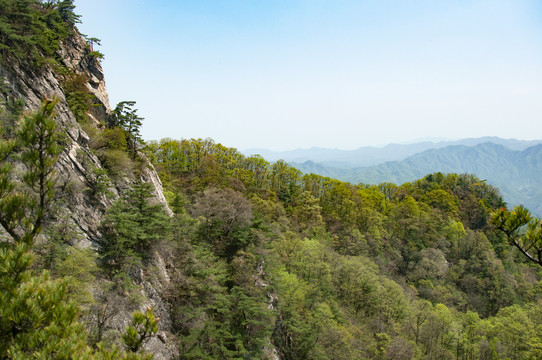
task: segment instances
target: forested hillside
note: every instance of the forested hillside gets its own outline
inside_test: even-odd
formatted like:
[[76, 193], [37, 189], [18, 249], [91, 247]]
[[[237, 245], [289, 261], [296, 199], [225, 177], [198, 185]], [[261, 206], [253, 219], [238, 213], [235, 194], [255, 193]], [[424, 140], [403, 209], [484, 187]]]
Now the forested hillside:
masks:
[[357, 185], [313, 174], [303, 174], [282, 160], [271, 164], [258, 156], [248, 156], [207, 139], [143, 141], [139, 133], [142, 120], [133, 101], [121, 101], [113, 110], [108, 103], [98, 52], [77, 32], [73, 1], [2, 0], [0, 8], [0, 284], [0, 358], [12, 359], [417, 359], [542, 359], [541, 274], [542, 255], [540, 222], [524, 208], [507, 211], [498, 190], [474, 175], [433, 173], [404, 184]]
[[439, 149], [428, 150], [411, 156], [401, 161], [392, 161], [373, 166], [350, 169], [341, 169], [324, 166], [318, 163], [308, 162], [302, 164], [296, 163], [292, 165], [304, 172], [312, 172], [341, 179], [353, 183], [378, 184], [382, 182], [390, 182], [398, 184], [415, 180], [433, 172], [454, 173], [466, 173], [473, 174], [499, 188], [506, 202], [513, 205], [523, 204], [537, 214], [542, 214], [542, 193], [539, 184], [539, 180], [542, 173], [542, 145], [534, 145], [521, 150], [516, 150], [491, 142], [487, 142], [473, 146], [450, 146]]
[[[184, 235], [184, 254], [192, 253], [198, 269], [207, 268], [210, 273], [223, 272], [213, 284], [220, 298], [184, 297], [175, 303], [182, 315], [182, 345], [189, 355], [195, 350], [212, 358], [234, 357], [238, 349], [232, 344], [239, 343], [254, 356], [260, 356], [261, 345], [270, 341], [282, 359], [327, 358], [331, 359], [370, 358], [395, 359], [430, 358], [437, 359], [520, 358], [539, 357], [537, 326], [539, 268], [530, 264], [508, 244], [505, 236], [490, 224], [490, 214], [504, 204], [498, 190], [474, 176], [436, 173], [402, 186], [386, 183], [376, 186], [355, 185], [311, 174], [305, 175], [281, 161], [271, 164], [258, 157], [245, 157], [235, 150], [207, 140], [166, 140], [148, 143], [147, 152], [159, 171], [177, 218], [192, 223], [192, 231]], [[195, 338], [213, 338], [219, 334], [227, 334], [223, 351], [206, 343], [194, 343]], [[197, 276], [186, 269], [182, 283], [197, 283]], [[213, 324], [214, 335], [200, 322], [203, 315]], [[525, 333], [534, 341], [521, 339]], [[226, 306], [223, 312], [217, 306]]]

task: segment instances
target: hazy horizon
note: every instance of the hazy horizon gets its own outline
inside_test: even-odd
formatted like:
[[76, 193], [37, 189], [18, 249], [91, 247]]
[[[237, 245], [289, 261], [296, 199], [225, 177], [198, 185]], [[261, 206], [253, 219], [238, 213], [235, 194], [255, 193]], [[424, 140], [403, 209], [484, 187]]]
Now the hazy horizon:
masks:
[[[306, 151], [316, 149], [338, 151], [354, 151], [365, 147], [382, 148], [392, 145], [412, 145], [424, 143], [432, 143], [436, 144], [444, 142], [458, 142], [464, 140], [479, 139], [487, 137], [480, 137], [458, 138], [454, 139], [446, 138], [437, 138], [425, 137], [403, 142], [394, 142], [385, 144], [361, 146], [353, 148], [329, 148], [316, 146], [301, 148], [301, 147], [282, 150], [275, 150], [259, 147], [246, 148], [238, 150], [246, 154], [250, 151], [259, 150], [263, 150], [275, 153], [281, 153], [299, 151]], [[542, 142], [542, 136], [536, 139], [519, 139], [513, 138], [491, 137], [486, 138], [498, 138], [504, 140], [527, 141], [538, 141]]]
[[227, 146], [241, 149], [264, 148], [277, 151], [315, 147], [345, 149], [409, 142], [417, 138], [461, 138], [493, 136], [531, 140], [542, 134], [542, 3], [533, 0], [436, 2], [427, 0], [414, 2], [392, 1], [377, 2], [301, 0], [264, 2], [244, 1], [221, 2], [201, 0], [172, 1], [76, 0], [76, 12], [82, 16], [81, 32], [103, 40], [99, 50], [105, 54], [103, 65], [112, 106], [123, 100], [134, 100], [144, 121], [141, 133], [146, 140], [165, 138], [211, 138]]

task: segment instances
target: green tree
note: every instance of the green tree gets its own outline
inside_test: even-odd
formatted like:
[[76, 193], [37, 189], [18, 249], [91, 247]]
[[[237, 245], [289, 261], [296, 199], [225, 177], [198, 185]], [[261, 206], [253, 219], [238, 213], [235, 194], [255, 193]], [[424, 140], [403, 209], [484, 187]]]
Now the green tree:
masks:
[[30, 64], [39, 68], [49, 62], [54, 62], [55, 52], [60, 48], [60, 41], [73, 34], [75, 23], [79, 22], [79, 16], [74, 13], [73, 0], [53, 1], [25, 0], [0, 0], [0, 49], [1, 61], [5, 62], [10, 59], [17, 58], [23, 62], [23, 66]]
[[93, 101], [95, 97], [87, 87], [87, 84], [89, 80], [87, 76], [82, 74], [72, 74], [62, 84], [68, 106], [75, 118], [80, 124], [84, 124], [88, 122], [88, 113], [93, 105]]
[[313, 317], [310, 310], [310, 296], [311, 289], [310, 285], [293, 274], [285, 271], [282, 271], [277, 274], [278, 278], [277, 285], [279, 295], [278, 300], [278, 306], [279, 312], [275, 330], [273, 334], [274, 343], [277, 347], [282, 358], [288, 360], [303, 359], [307, 359], [309, 354], [314, 347], [317, 340], [318, 334], [313, 327]]
[[310, 192], [306, 191], [299, 196], [298, 204], [293, 211], [293, 216], [297, 221], [299, 231], [306, 231], [306, 233], [310, 233], [310, 231], [316, 228], [323, 226], [323, 221], [321, 213], [321, 208], [318, 200], [312, 196]]
[[104, 231], [104, 236], [101, 250], [103, 258], [112, 269], [119, 270], [128, 264], [140, 261], [147, 256], [152, 246], [167, 235], [170, 224], [170, 220], [162, 204], [153, 202], [152, 183], [140, 183], [135, 185], [120, 198], [107, 212], [102, 227]]
[[193, 207], [193, 215], [205, 217], [200, 227], [199, 232], [202, 239], [211, 244], [215, 253], [220, 256], [225, 256], [230, 259], [234, 256], [237, 251], [247, 245], [249, 238], [249, 234], [248, 230], [253, 218], [252, 210], [249, 202], [244, 198], [242, 194], [231, 189], [207, 189], [198, 197]]
[[243, 347], [248, 355], [261, 357], [264, 346], [269, 345], [269, 338], [271, 334], [271, 319], [272, 313], [268, 310], [263, 298], [248, 295], [242, 288], [235, 286], [230, 291], [230, 297], [232, 300], [232, 312], [231, 325], [238, 339], [242, 341]]
[[[52, 205], [56, 178], [54, 171], [54, 166], [61, 151], [60, 141], [61, 137], [56, 131], [56, 124], [53, 119], [55, 106], [59, 100], [46, 100], [40, 110], [34, 114], [24, 118], [15, 140], [3, 142], [0, 146], [0, 158], [2, 162], [0, 166], [0, 224], [15, 242], [23, 242], [30, 245], [41, 230], [44, 224], [46, 216]], [[22, 163], [24, 168], [19, 176], [23, 182], [15, 183], [14, 162], [18, 157]]]
[[81, 22], [80, 19], [81, 16], [74, 13], [75, 7], [74, 0], [51, 0], [46, 4], [53, 7], [57, 10], [60, 17], [64, 22], [72, 26], [76, 24]]
[[494, 212], [492, 216], [492, 221], [495, 226], [504, 233], [510, 243], [518, 249], [529, 261], [542, 266], [542, 223], [540, 219], [533, 217], [525, 207], [521, 206], [516, 206], [513, 210], [509, 210], [502, 208]]
[[158, 319], [154, 316], [152, 308], [147, 308], [145, 312], [137, 311], [133, 313], [131, 325], [126, 328], [125, 332], [122, 336], [123, 341], [128, 350], [135, 353], [141, 350], [143, 345], [147, 340], [158, 332]]
[[[52, 281], [46, 271], [36, 277], [30, 270], [33, 260], [33, 256], [30, 250], [35, 238], [41, 231], [54, 196], [55, 179], [54, 166], [61, 151], [56, 124], [53, 119], [56, 100], [44, 101], [40, 110], [24, 119], [14, 141], [0, 142], [0, 158], [2, 162], [0, 169], [0, 223], [10, 238], [2, 243], [0, 250], [0, 356], [4, 358], [20, 358], [29, 356], [43, 358], [53, 355], [67, 359], [88, 356], [90, 352], [85, 340], [85, 332], [77, 321], [77, 308], [66, 301], [66, 281]], [[13, 163], [17, 157], [21, 160], [24, 169], [20, 175], [23, 183], [17, 182]]]
[[288, 205], [298, 194], [300, 189], [301, 172], [298, 170], [290, 166], [284, 160], [278, 160], [277, 162], [271, 165], [269, 175], [271, 183], [271, 187], [279, 199]]
[[66, 300], [66, 288], [67, 282], [51, 280], [47, 272], [35, 277], [29, 269], [33, 258], [25, 244], [19, 243], [8, 249], [0, 249], [0, 287], [1, 291], [0, 302], [0, 357], [5, 358], [48, 358], [54, 354], [56, 358], [71, 359], [82, 358], [91, 352], [86, 343], [86, 333], [77, 320], [78, 309]]
[[122, 353], [115, 349], [107, 350], [102, 344], [98, 344], [97, 349], [92, 349], [88, 344], [86, 331], [78, 320], [79, 309], [68, 300], [71, 289], [91, 280], [78, 266], [82, 265], [93, 266], [90, 256], [77, 257], [81, 264], [63, 262], [59, 268], [60, 272], [69, 272], [72, 277], [53, 281], [47, 271], [36, 274], [36, 270], [32, 269], [34, 256], [31, 250], [36, 238], [41, 232], [50, 214], [55, 197], [56, 176], [54, 168], [62, 149], [60, 144], [62, 139], [54, 119], [56, 100], [46, 100], [36, 113], [24, 118], [13, 140], [0, 140], [0, 224], [5, 232], [0, 247], [0, 357], [12, 359], [117, 359], [121, 358], [140, 359], [150, 359], [149, 356]]
[[531, 343], [537, 337], [535, 328], [527, 313], [518, 305], [513, 306], [501, 309], [497, 315], [490, 320], [494, 326], [489, 333], [488, 337], [492, 337], [501, 358], [508, 359], [517, 359], [534, 358], [528, 356]]
[[109, 127], [113, 128], [114, 127], [119, 126], [125, 131], [129, 149], [133, 160], [134, 158], [135, 160], [139, 144], [144, 143], [140, 133], [143, 118], [137, 115], [137, 109], [132, 108], [136, 105], [136, 101], [121, 101], [113, 111], [113, 113], [109, 122]]
[[420, 339], [426, 358], [431, 359], [453, 359], [453, 354], [452, 349], [456, 342], [456, 335], [454, 331], [456, 327], [454, 314], [452, 312], [449, 308], [442, 304], [436, 304], [432, 310], [430, 310], [427, 319], [421, 328], [420, 335]]

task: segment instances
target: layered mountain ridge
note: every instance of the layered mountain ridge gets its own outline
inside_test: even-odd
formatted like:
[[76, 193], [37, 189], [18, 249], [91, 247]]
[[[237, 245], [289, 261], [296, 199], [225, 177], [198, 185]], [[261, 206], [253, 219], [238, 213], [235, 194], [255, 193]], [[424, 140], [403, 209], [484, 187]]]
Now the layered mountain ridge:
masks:
[[291, 164], [305, 173], [313, 173], [334, 178], [353, 183], [376, 184], [387, 182], [398, 184], [413, 181], [433, 172], [452, 173], [469, 173], [474, 174], [500, 189], [506, 202], [512, 206], [522, 204], [531, 209], [537, 214], [542, 214], [542, 190], [539, 185], [539, 179], [542, 172], [542, 145], [537, 141], [530, 141], [506, 140], [492, 137], [490, 141], [480, 142], [487, 138], [459, 141], [463, 143], [472, 143], [476, 145], [449, 145], [445, 147], [425, 150], [397, 161], [387, 161], [377, 165], [362, 167], [355, 167], [349, 162], [349, 168], [326, 165], [326, 162], [307, 161], [302, 163], [292, 162]]
[[299, 149], [287, 151], [272, 151], [265, 149], [247, 149], [242, 151], [245, 155], [258, 154], [270, 161], [276, 161], [280, 159], [290, 162], [301, 163], [308, 161], [322, 164], [326, 166], [342, 169], [347, 169], [370, 166], [389, 161], [399, 161], [416, 154], [427, 150], [443, 148], [456, 145], [473, 146], [487, 142], [502, 145], [514, 150], [523, 150], [531, 146], [542, 143], [542, 140], [527, 140], [505, 139], [497, 137], [482, 137], [478, 138], [469, 138], [458, 140], [412, 142], [407, 144], [396, 144], [394, 143], [383, 146], [367, 146], [352, 150], [344, 150], [320, 148], [316, 147], [308, 149]]

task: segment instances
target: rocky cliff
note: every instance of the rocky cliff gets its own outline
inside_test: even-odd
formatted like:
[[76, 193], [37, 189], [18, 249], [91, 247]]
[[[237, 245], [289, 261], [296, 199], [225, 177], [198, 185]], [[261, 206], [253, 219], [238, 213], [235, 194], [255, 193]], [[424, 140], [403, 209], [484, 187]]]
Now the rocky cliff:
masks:
[[[136, 174], [132, 173], [106, 179], [108, 196], [87, 191], [97, 179], [98, 174], [104, 174], [102, 163], [89, 144], [93, 141], [87, 130], [98, 131], [111, 112], [103, 71], [99, 61], [91, 52], [91, 46], [77, 33], [62, 42], [57, 54], [57, 63], [36, 68], [22, 61], [13, 60], [0, 65], [0, 79], [1, 83], [0, 103], [4, 104], [11, 100], [20, 99], [24, 100], [24, 111], [32, 111], [39, 107], [43, 99], [55, 97], [59, 99], [56, 119], [62, 132], [66, 134], [66, 147], [59, 160], [56, 169], [61, 185], [62, 210], [50, 222], [62, 220], [77, 232], [78, 236], [72, 242], [73, 246], [99, 249], [101, 240], [100, 227], [106, 211], [119, 196], [136, 182], [141, 181], [153, 184], [155, 201], [161, 203], [171, 215], [162, 191], [160, 179], [151, 164], [141, 155], [142, 164]], [[158, 335], [146, 343], [146, 350], [155, 354], [155, 359], [170, 359], [176, 354], [176, 348], [169, 333], [169, 311], [162, 297], [163, 289], [167, 288], [169, 278], [164, 260], [156, 253], [151, 255], [153, 272], [152, 277], [148, 276], [146, 268], [140, 268], [132, 279], [143, 300], [138, 303], [137, 307], [144, 308], [148, 306], [154, 307], [155, 313], [160, 319], [160, 330]], [[92, 96], [93, 105], [87, 115], [89, 120], [85, 131], [70, 109], [63, 85], [69, 76], [75, 75], [84, 80], [84, 85]], [[129, 323], [134, 307], [121, 299], [116, 305], [116, 313], [107, 319], [105, 327], [110, 330], [121, 330]]]

